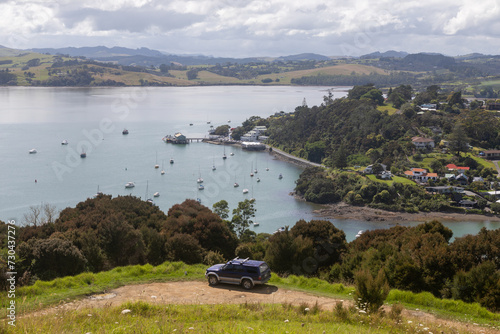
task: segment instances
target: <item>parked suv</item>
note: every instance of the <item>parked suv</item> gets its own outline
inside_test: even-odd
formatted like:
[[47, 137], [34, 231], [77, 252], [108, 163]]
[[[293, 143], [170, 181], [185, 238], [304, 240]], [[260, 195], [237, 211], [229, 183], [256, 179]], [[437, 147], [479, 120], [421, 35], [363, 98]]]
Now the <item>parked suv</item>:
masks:
[[207, 278], [210, 285], [215, 285], [220, 282], [225, 283], [241, 285], [247, 290], [252, 289], [255, 284], [264, 284], [271, 278], [271, 272], [269, 266], [263, 261], [251, 260], [247, 258], [245, 259], [239, 259], [238, 257], [229, 261], [225, 264], [217, 264], [207, 269], [205, 276]]

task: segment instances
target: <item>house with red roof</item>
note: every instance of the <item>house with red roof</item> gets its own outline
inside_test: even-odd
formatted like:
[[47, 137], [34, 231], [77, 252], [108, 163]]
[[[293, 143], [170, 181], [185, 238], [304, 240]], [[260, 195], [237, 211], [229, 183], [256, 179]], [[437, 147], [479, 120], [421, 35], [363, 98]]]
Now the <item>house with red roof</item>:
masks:
[[407, 177], [418, 182], [425, 183], [426, 183], [430, 180], [434, 180], [434, 181], [438, 179], [438, 177], [437, 173], [428, 173], [427, 169], [417, 168], [412, 168], [411, 170], [407, 171], [404, 172], [406, 177]]
[[463, 174], [467, 171], [470, 170], [470, 167], [465, 167], [457, 166], [454, 164], [449, 164], [445, 167], [450, 171], [456, 171], [461, 174]]

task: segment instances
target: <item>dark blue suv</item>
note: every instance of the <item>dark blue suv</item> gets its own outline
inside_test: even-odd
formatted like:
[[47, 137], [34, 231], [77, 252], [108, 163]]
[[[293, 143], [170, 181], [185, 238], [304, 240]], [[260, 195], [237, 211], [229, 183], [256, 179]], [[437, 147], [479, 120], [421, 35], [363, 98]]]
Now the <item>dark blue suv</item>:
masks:
[[241, 285], [247, 290], [252, 289], [255, 284], [265, 284], [271, 278], [271, 272], [269, 266], [264, 261], [260, 261], [245, 259], [239, 259], [238, 257], [224, 264], [217, 264], [207, 269], [205, 276], [207, 278], [210, 285], [215, 285], [219, 283], [225, 283]]

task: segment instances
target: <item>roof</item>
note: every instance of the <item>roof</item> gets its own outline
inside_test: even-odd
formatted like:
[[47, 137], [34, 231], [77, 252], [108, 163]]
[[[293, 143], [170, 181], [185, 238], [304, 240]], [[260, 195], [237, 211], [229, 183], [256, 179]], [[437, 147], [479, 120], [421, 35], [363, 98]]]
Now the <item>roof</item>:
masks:
[[418, 168], [412, 168], [411, 171], [416, 172], [426, 172], [426, 169]]
[[458, 167], [460, 166], [456, 167], [457, 170], [470, 170], [470, 167]]
[[414, 175], [413, 171], [405, 171], [404, 174], [409, 176], [413, 176]]
[[445, 166], [447, 167], [445, 168], [450, 169], [455, 169], [458, 167], [454, 164], [449, 164]]
[[500, 150], [486, 150], [482, 152], [486, 153], [484, 154], [500, 154]]
[[429, 177], [438, 177], [438, 174], [436, 173], [427, 173], [426, 176]]
[[430, 138], [417, 137], [413, 137], [412, 140], [412, 142], [434, 142], [434, 140]]

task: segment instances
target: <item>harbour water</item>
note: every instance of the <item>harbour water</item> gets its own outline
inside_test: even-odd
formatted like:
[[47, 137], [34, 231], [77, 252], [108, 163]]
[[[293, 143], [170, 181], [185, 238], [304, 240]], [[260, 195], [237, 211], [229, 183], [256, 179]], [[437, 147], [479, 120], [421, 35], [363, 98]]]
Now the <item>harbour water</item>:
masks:
[[[139, 88], [0, 88], [0, 220], [6, 221], [12, 219], [21, 224], [32, 206], [48, 203], [60, 210], [71, 207], [100, 191], [115, 196], [129, 194], [143, 199], [152, 198], [157, 206], [165, 212], [173, 205], [189, 198], [200, 199], [202, 204], [211, 208], [214, 203], [224, 199], [233, 210], [241, 200], [255, 198], [257, 213], [254, 220], [260, 224], [254, 231], [271, 233], [282, 226], [292, 226], [299, 219], [315, 219], [313, 211], [317, 206], [297, 200], [291, 194], [302, 168], [275, 159], [266, 152], [249, 152], [234, 146], [226, 146], [195, 142], [185, 145], [166, 144], [161, 139], [166, 135], [181, 132], [188, 137], [205, 137], [210, 126], [226, 124], [235, 127], [253, 115], [265, 117], [280, 111], [290, 112], [305, 101], [309, 105], [319, 105], [327, 93], [327, 87], [260, 87], [219, 86], [211, 87]], [[359, 230], [391, 227], [387, 224], [350, 220], [332, 220], [336, 226], [346, 232], [348, 240], [352, 240]], [[500, 227], [500, 223], [486, 222], [444, 223], [453, 229], [456, 236], [477, 232], [483, 226], [491, 229]], [[345, 96], [347, 88], [337, 87], [334, 91], [334, 98]], [[202, 177], [204, 189], [199, 191], [197, 180]], [[135, 182], [135, 188], [125, 188], [126, 182]], [[128, 135], [121, 134], [124, 127], [130, 131]], [[85, 159], [79, 158], [82, 151], [88, 155]], [[38, 151], [35, 155], [27, 152], [34, 148]], [[152, 197], [154, 192], [160, 192], [160, 197]], [[62, 140], [67, 140], [69, 145], [61, 145]], [[250, 173], [256, 169], [257, 173], [251, 178]], [[245, 187], [249, 193], [242, 194]], [[227, 159], [221, 159], [225, 152]], [[239, 188], [233, 186], [237, 181]]]

